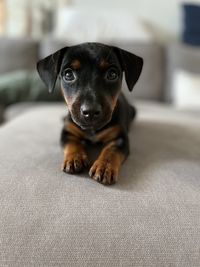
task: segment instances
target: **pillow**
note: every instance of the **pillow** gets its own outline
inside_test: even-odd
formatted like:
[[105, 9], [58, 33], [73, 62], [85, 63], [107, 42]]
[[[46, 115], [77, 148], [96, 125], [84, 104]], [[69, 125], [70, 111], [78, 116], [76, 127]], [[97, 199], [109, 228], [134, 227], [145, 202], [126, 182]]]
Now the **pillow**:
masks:
[[21, 70], [23, 71], [19, 71], [3, 74], [0, 75], [0, 105], [5, 106], [15, 103], [19, 102], [28, 101], [58, 101], [63, 99], [60, 92], [61, 91], [56, 88], [55, 87], [55, 92], [53, 94], [49, 94], [48, 91], [43, 83], [40, 79], [39, 76], [36, 71], [29, 71]]
[[134, 40], [139, 40], [148, 41], [153, 39], [142, 23], [133, 17], [132, 13], [124, 12], [117, 9], [111, 13], [110, 10], [102, 10], [100, 11], [92, 8], [86, 9], [83, 8], [81, 9], [67, 7], [63, 7], [58, 9], [57, 18], [55, 25], [54, 37], [63, 40], [70, 42], [76, 43], [87, 42], [109, 42], [115, 40], [123, 40], [127, 41]]
[[0, 125], [4, 120], [4, 107], [0, 105]]
[[184, 27], [183, 36], [182, 38], [184, 42], [193, 45], [200, 45], [200, 5], [187, 3], [183, 5], [184, 17]]
[[182, 109], [189, 109], [191, 110], [196, 109], [200, 110], [200, 74], [194, 74], [180, 70], [176, 72], [175, 72], [174, 76], [173, 87], [173, 102], [175, 106], [176, 107]]

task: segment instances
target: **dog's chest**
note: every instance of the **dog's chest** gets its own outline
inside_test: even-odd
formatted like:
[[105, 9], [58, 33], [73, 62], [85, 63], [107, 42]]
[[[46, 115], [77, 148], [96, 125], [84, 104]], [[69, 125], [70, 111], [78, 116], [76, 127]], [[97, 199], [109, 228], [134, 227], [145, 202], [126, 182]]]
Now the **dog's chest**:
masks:
[[66, 131], [72, 135], [73, 136], [82, 141], [86, 140], [94, 144], [97, 143], [106, 143], [118, 137], [121, 131], [121, 129], [119, 125], [117, 125], [111, 126], [103, 130], [96, 133], [93, 131], [84, 131], [77, 127], [74, 123], [65, 121], [64, 127]]

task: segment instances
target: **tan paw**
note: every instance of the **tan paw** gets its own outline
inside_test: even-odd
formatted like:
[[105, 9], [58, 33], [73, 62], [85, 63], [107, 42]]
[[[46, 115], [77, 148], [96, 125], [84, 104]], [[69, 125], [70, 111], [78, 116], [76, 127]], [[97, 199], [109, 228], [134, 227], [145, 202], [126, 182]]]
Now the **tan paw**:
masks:
[[65, 156], [64, 161], [62, 165], [62, 170], [65, 172], [73, 174], [76, 173], [82, 172], [88, 165], [88, 160], [87, 155], [83, 152], [79, 153], [70, 154]]
[[117, 181], [118, 173], [118, 169], [115, 168], [110, 162], [102, 160], [96, 160], [90, 169], [89, 173], [90, 177], [98, 182], [103, 184], [105, 185], [109, 185], [113, 184]]

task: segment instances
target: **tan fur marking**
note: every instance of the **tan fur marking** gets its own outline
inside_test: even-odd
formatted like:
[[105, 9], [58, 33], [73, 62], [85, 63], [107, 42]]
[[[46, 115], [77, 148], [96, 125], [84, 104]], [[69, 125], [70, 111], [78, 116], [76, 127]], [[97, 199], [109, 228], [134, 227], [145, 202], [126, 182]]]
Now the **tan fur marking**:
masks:
[[76, 140], [70, 140], [64, 147], [64, 158], [62, 166], [62, 170], [69, 173], [74, 173], [81, 172], [88, 164], [88, 159], [83, 146], [80, 141]]
[[109, 65], [109, 64], [104, 58], [102, 61], [101, 59], [100, 65], [99, 65], [101, 69], [107, 69]]
[[125, 158], [125, 157], [122, 153], [117, 150], [116, 149], [116, 144], [114, 140], [113, 142], [109, 143], [101, 152], [99, 157], [98, 160], [108, 161], [116, 170], [119, 170], [119, 168], [123, 162]]
[[75, 61], [74, 59], [70, 65], [74, 70], [76, 70], [80, 69], [81, 65], [80, 61], [77, 59], [75, 59]]
[[66, 103], [68, 108], [71, 109], [72, 103], [72, 99], [68, 97], [65, 96], [63, 87], [61, 84], [61, 92]]
[[79, 153], [83, 151], [83, 145], [81, 145], [81, 143], [75, 141], [71, 141], [67, 143], [64, 148], [64, 155], [66, 156], [71, 155], [75, 153]]
[[116, 182], [118, 177], [119, 170], [121, 165], [125, 159], [125, 156], [121, 152], [116, 149], [116, 141], [112, 141], [102, 150], [98, 158], [94, 163], [90, 169], [89, 174], [93, 179], [103, 184], [112, 184]]
[[98, 133], [94, 136], [94, 142], [101, 142], [105, 143], [110, 141], [116, 138], [117, 138], [117, 137], [121, 131], [121, 129], [119, 125], [117, 125], [112, 127], [111, 127], [104, 130]]
[[75, 137], [79, 139], [87, 139], [94, 143], [100, 142], [105, 143], [106, 143], [113, 140], [114, 139], [116, 139], [119, 134], [120, 134], [121, 130], [120, 126], [117, 125], [106, 129], [100, 132], [93, 136], [90, 136], [88, 135], [79, 128], [72, 122], [70, 122], [66, 121], [64, 125], [64, 129], [67, 131], [72, 134], [72, 138]]
[[72, 122], [65, 122], [64, 127], [64, 129], [70, 133], [74, 136], [78, 138], [79, 139], [87, 138], [86, 137], [86, 136], [84, 132], [80, 129]]

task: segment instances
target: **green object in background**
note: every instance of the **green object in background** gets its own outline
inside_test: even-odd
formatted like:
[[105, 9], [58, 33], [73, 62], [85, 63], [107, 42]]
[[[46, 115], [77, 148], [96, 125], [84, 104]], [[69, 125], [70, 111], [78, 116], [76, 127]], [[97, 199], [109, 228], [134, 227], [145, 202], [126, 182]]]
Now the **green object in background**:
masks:
[[59, 86], [57, 85], [53, 93], [49, 95], [48, 90], [40, 79], [38, 73], [35, 71], [17, 71], [9, 73], [0, 75], [0, 105], [5, 106], [19, 102], [36, 101], [59, 101], [63, 100]]
[[0, 125], [3, 121], [4, 119], [4, 115], [3, 117], [4, 113], [4, 109], [0, 104]]

